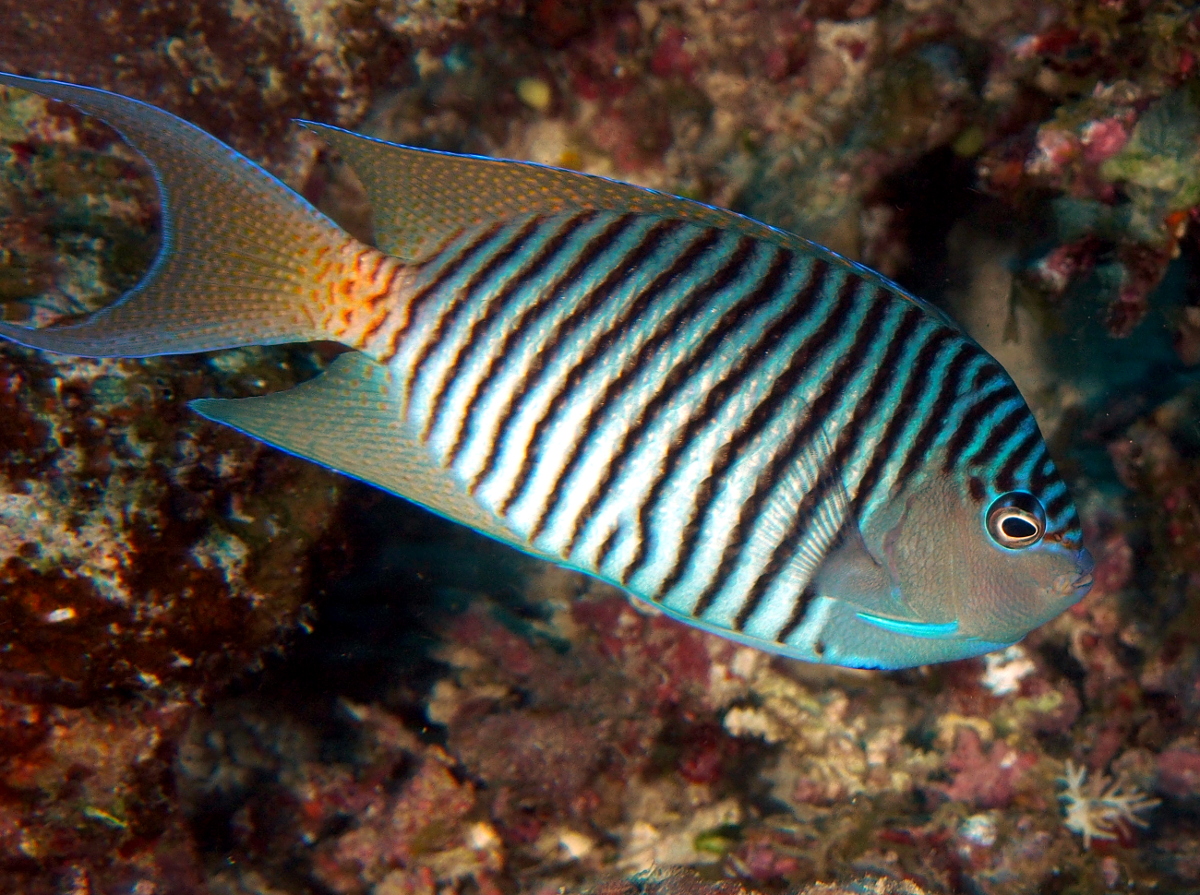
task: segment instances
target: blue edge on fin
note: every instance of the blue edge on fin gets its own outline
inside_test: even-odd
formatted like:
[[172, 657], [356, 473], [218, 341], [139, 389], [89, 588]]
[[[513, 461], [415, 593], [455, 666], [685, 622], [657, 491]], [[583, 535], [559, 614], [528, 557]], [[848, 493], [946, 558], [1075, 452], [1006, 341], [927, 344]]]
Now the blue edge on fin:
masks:
[[956, 635], [959, 625], [957, 620], [945, 623], [923, 623], [887, 618], [860, 611], [855, 614], [863, 621], [890, 632], [921, 638], [944, 638]]

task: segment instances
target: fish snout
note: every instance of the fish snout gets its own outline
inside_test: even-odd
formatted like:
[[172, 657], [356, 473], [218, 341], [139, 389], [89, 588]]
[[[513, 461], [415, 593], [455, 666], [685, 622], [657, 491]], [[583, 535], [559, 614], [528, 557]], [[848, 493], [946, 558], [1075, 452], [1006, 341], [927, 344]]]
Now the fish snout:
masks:
[[1085, 549], [1081, 548], [1075, 556], [1076, 572], [1061, 575], [1056, 578], [1053, 585], [1053, 589], [1060, 597], [1071, 598], [1072, 603], [1077, 602], [1085, 596], [1093, 584], [1093, 574], [1094, 562], [1089, 552]]
[[1079, 575], [1075, 583], [1075, 587], [1090, 587], [1092, 582], [1092, 573], [1095, 563], [1089, 551], [1085, 548], [1080, 548], [1076, 556], [1076, 565], [1079, 572]]

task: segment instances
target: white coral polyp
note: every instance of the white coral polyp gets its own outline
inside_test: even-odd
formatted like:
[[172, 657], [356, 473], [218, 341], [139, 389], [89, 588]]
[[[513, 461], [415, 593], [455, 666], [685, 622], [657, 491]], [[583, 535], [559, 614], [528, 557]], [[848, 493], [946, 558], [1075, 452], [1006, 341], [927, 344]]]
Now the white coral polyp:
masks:
[[1102, 774], [1087, 783], [1085, 769], [1068, 760], [1065, 766], [1065, 774], [1058, 779], [1066, 785], [1066, 790], [1058, 797], [1064, 802], [1065, 826], [1083, 837], [1084, 847], [1089, 848], [1093, 839], [1114, 840], [1129, 826], [1146, 827], [1148, 822], [1138, 815], [1159, 805], [1160, 799], [1148, 797], [1135, 788], [1126, 789], [1118, 782], [1111, 780]]

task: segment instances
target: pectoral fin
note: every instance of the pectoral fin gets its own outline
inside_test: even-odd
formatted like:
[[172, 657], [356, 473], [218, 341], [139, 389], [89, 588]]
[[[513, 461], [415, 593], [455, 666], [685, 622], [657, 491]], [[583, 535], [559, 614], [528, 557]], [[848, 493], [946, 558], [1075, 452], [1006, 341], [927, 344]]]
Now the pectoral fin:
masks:
[[858, 528], [852, 521], [841, 533], [841, 541], [827, 554], [814, 579], [815, 589], [818, 594], [852, 605], [869, 613], [905, 614], [900, 599], [888, 570], [871, 555]]

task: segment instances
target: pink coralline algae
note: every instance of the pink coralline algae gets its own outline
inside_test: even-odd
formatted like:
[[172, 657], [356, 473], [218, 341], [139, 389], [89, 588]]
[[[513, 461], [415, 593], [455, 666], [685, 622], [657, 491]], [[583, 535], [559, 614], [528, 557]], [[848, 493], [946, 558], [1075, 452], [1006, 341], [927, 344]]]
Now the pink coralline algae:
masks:
[[1127, 116], [1115, 116], [1104, 119], [1089, 121], [1081, 130], [1080, 138], [1083, 158], [1085, 162], [1091, 165], [1098, 165], [1115, 155], [1124, 147], [1130, 136], [1129, 120]]
[[978, 731], [968, 728], [961, 728], [956, 735], [954, 750], [947, 758], [947, 767], [952, 776], [950, 784], [936, 788], [948, 798], [979, 808], [1000, 808], [1008, 806], [1022, 788], [1024, 775], [1036, 764], [1036, 755], [1022, 753], [1002, 742], [982, 743]]
[[1158, 773], [1156, 787], [1158, 791], [1175, 799], [1194, 803], [1200, 795], [1200, 744], [1192, 740], [1182, 740], [1170, 745], [1159, 754], [1157, 761]]

